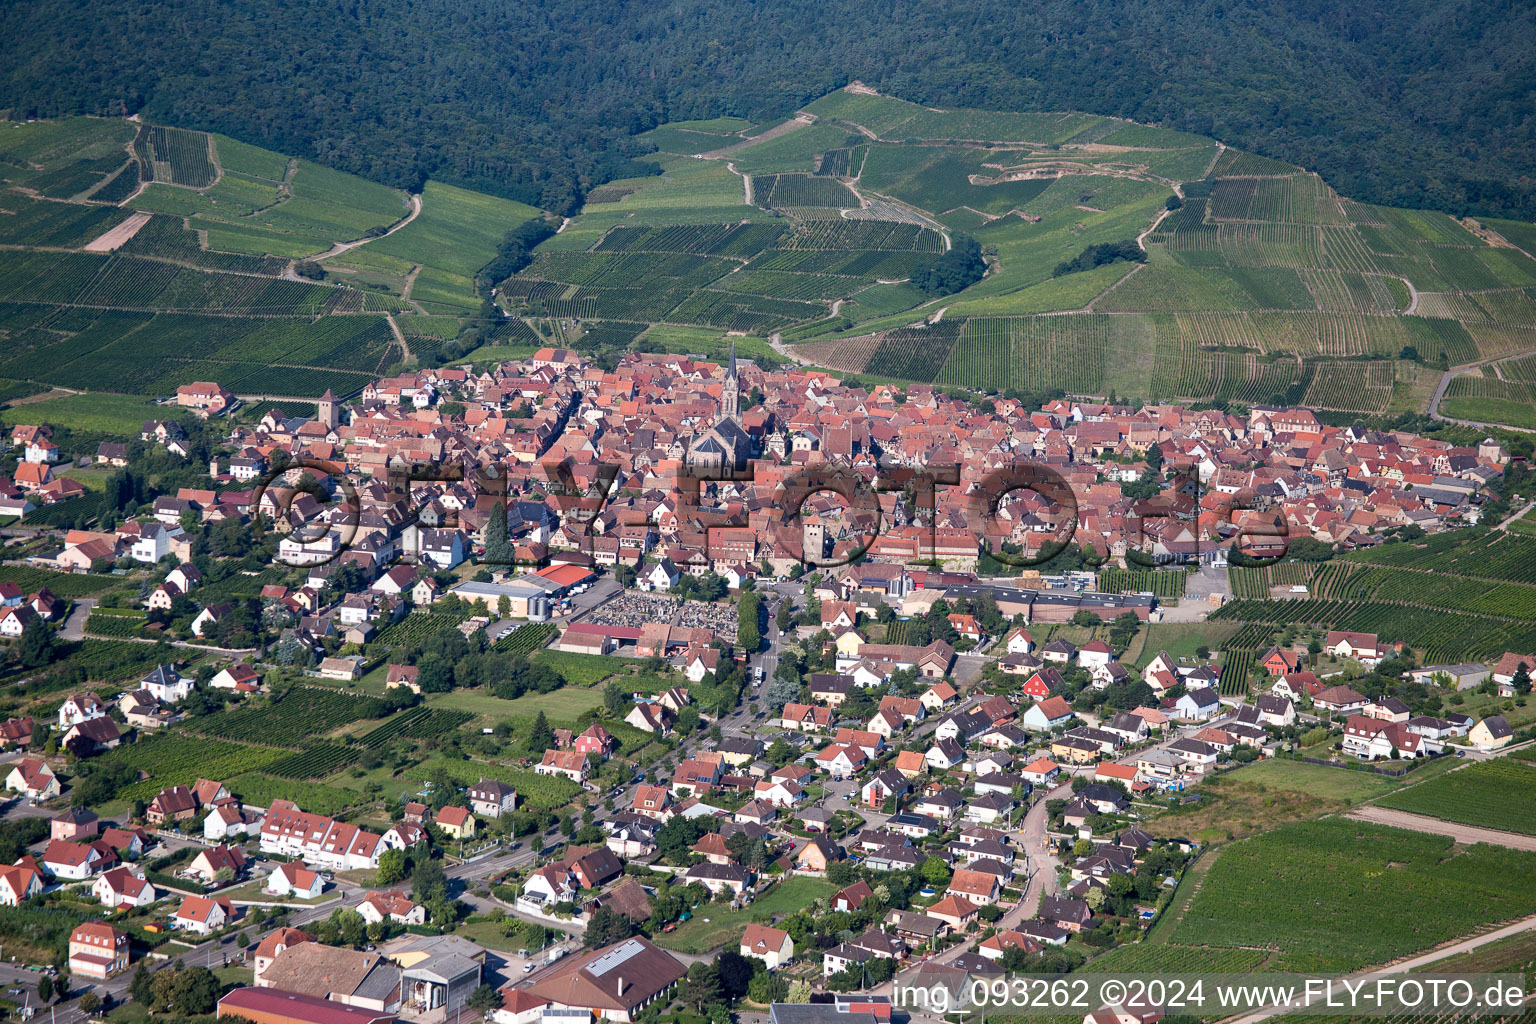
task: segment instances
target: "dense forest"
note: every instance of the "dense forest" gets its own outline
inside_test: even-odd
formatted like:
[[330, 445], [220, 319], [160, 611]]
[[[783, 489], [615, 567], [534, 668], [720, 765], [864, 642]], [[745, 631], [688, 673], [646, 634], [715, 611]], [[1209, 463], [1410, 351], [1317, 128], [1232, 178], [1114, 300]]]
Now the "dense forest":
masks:
[[897, 0], [877, 6], [851, 0], [519, 0], [238, 0], [214, 5], [197, 0], [14, 0], [0, 8], [0, 105], [15, 116], [139, 112], [168, 123], [216, 130], [397, 185], [414, 186], [429, 176], [567, 211], [587, 185], [631, 172], [644, 149], [629, 137], [664, 121], [726, 114], [771, 119], [855, 78], [921, 104], [1014, 110], [1079, 109], [1208, 134], [1235, 146], [1316, 169], [1346, 196], [1405, 206], [1536, 218], [1536, 78], [1536, 6], [1507, 0], [1367, 0], [1343, 5], [1326, 0], [1037, 0]]

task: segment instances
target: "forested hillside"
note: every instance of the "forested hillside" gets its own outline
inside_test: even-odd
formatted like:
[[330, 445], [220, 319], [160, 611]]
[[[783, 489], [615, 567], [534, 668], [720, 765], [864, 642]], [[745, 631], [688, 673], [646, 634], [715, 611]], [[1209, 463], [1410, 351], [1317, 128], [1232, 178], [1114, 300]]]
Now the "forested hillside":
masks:
[[1532, 120], [1536, 11], [1528, 4], [1463, 0], [1288, 0], [1167, 2], [1163, 0], [897, 0], [873, 7], [857, 0], [617, 0], [597, 5], [566, 0], [493, 3], [486, 0], [242, 0], [221, 4], [176, 0], [150, 5], [124, 0], [18, 0], [0, 7], [0, 106], [16, 116], [140, 112], [157, 121], [213, 130], [402, 187], [418, 186], [428, 176], [571, 213], [585, 186], [635, 173], [629, 158], [645, 152], [630, 136], [667, 121], [735, 114], [760, 123], [854, 79], [924, 104], [1008, 110], [1086, 110], [1196, 132], [1254, 152], [1315, 169], [1340, 193], [1374, 203], [1536, 218], [1536, 120]]

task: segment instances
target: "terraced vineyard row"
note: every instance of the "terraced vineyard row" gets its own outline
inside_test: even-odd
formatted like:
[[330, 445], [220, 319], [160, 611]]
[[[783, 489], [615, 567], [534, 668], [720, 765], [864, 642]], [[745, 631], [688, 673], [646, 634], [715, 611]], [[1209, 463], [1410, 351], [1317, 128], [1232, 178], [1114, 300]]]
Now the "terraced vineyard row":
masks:
[[526, 623], [504, 634], [495, 641], [492, 648], [499, 652], [525, 656], [546, 645], [559, 631], [559, 627], [551, 623]]
[[1218, 692], [1222, 696], [1245, 696], [1249, 691], [1249, 679], [1258, 655], [1257, 649], [1235, 648], [1230, 646], [1223, 651]]
[[1447, 531], [1414, 543], [1390, 543], [1345, 556], [1345, 561], [1439, 571], [1478, 578], [1524, 582], [1536, 581], [1536, 541], [1508, 534], [1483, 530], [1469, 531]]
[[1313, 599], [1304, 601], [1234, 601], [1211, 614], [1214, 619], [1281, 625], [1298, 624], [1312, 627], [1377, 633], [1384, 642], [1403, 641], [1423, 650], [1425, 663], [1480, 660], [1497, 656], [1505, 650], [1536, 649], [1536, 624], [1528, 620], [1510, 620], [1374, 601], [1333, 601]]
[[1296, 561], [1285, 561], [1275, 565], [1256, 568], [1232, 566], [1227, 571], [1234, 596], [1239, 599], [1268, 599], [1272, 587], [1304, 585], [1309, 583], [1317, 569], [1314, 564]]
[[1151, 593], [1161, 599], [1177, 599], [1182, 597], [1185, 591], [1188, 574], [1182, 570], [1142, 570], [1107, 569], [1099, 571], [1096, 585], [1102, 593]]

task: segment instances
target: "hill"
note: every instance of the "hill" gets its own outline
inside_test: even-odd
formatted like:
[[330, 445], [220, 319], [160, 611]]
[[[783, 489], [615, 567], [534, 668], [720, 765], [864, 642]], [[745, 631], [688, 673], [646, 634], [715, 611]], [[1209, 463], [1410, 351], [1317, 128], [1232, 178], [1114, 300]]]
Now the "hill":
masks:
[[22, 0], [0, 7], [0, 106], [17, 117], [141, 113], [155, 122], [214, 130], [403, 188], [431, 178], [568, 213], [585, 187], [628, 174], [634, 133], [668, 121], [733, 115], [764, 123], [856, 78], [928, 106], [1015, 110], [1085, 109], [1214, 136], [1248, 150], [1318, 170], [1336, 189], [1364, 201], [1525, 218], [1536, 216], [1536, 185], [1529, 176], [1536, 126], [1531, 119], [1536, 11], [1527, 5], [1444, 0], [1372, 0], [1344, 5], [1305, 1], [1046, 0], [1024, 5], [998, 0], [902, 0], [877, 10], [851, 0], [780, 0], [748, 7], [723, 0], [685, 0], [664, 6], [630, 0], [601, 5], [553, 0], [504, 5], [478, 0], [378, 0], [365, 4], [245, 0], [237, 12], [189, 0], [169, 0], [150, 11], [129, 0], [81, 0], [62, 18], [53, 4]]
[[[1422, 413], [1445, 368], [1498, 361], [1499, 386], [1526, 389], [1519, 354], [1536, 350], [1536, 230], [1519, 222], [1459, 221], [1444, 214], [1367, 205], [1341, 196], [1313, 172], [1227, 147], [1211, 138], [1086, 114], [936, 110], [853, 87], [809, 103], [798, 117], [768, 129], [728, 119], [670, 124], [641, 136], [658, 147], [662, 175], [617, 181], [593, 192], [582, 210], [499, 294], [509, 309], [530, 316], [625, 321], [625, 343], [648, 321], [783, 337], [796, 358], [850, 372], [993, 390], [1057, 389], [1073, 394], [1209, 401], [1298, 403], [1343, 413]], [[980, 242], [991, 264], [986, 277], [958, 294], [932, 299], [903, 280], [968, 235]], [[1468, 417], [1500, 420], [1503, 409], [1485, 402]], [[1456, 403], [1475, 377], [1457, 377], [1450, 393]]]
[[[0, 194], [0, 379], [79, 389], [161, 396], [192, 380], [215, 380], [238, 394], [314, 398], [330, 388], [347, 397], [396, 364], [431, 357], [482, 304], [473, 277], [494, 258], [505, 233], [541, 213], [532, 207], [431, 182], [420, 197], [326, 167], [202, 132], [115, 119], [75, 118], [2, 126], [0, 155], [6, 187]], [[7, 396], [24, 390], [20, 383], [3, 386]]]

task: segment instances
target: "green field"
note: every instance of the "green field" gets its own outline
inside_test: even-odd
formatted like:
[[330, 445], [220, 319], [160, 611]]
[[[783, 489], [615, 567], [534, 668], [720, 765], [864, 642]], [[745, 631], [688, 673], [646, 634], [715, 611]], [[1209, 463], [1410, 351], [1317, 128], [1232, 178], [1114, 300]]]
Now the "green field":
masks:
[[480, 305], [474, 289], [474, 274], [493, 258], [505, 234], [519, 224], [540, 214], [537, 209], [514, 201], [502, 199], [435, 182], [428, 182], [421, 196], [422, 213], [402, 229], [365, 247], [369, 252], [394, 257], [421, 266], [410, 297], [430, 312], [474, 311]]
[[529, 693], [510, 701], [497, 698], [481, 692], [463, 690], [432, 697], [431, 707], [465, 711], [477, 715], [486, 725], [514, 717], [532, 717], [541, 711], [551, 720], [574, 721], [581, 713], [602, 704], [601, 691], [576, 687], [566, 687], [546, 694]]
[[1281, 955], [1268, 965], [1273, 969], [1353, 970], [1427, 948], [1485, 925], [1536, 912], [1536, 891], [1528, 883], [1536, 869], [1536, 854], [1480, 845], [1457, 851], [1453, 839], [1333, 818], [1289, 824], [1224, 847], [1170, 938], [1177, 944], [1276, 949]]
[[0, 423], [9, 428], [19, 423], [48, 425], [52, 427], [117, 435], [137, 434], [146, 419], [177, 419], [176, 412], [157, 405], [150, 399], [133, 396], [110, 394], [67, 395], [0, 411]]
[[1536, 801], [1530, 798], [1536, 791], [1536, 769], [1504, 758], [1467, 765], [1420, 785], [1409, 787], [1378, 801], [1377, 805], [1425, 815], [1463, 824], [1536, 836]]
[[1228, 776], [1235, 781], [1258, 784], [1270, 789], [1301, 792], [1326, 799], [1356, 803], [1394, 792], [1403, 785], [1399, 781], [1375, 773], [1349, 770], [1285, 759], [1271, 758], [1241, 767]]
[[712, 902], [693, 911], [694, 917], [678, 926], [674, 932], [656, 935], [655, 941], [658, 945], [681, 953], [702, 954], [728, 943], [733, 947], [748, 924], [769, 914], [788, 914], [803, 909], [818, 898], [832, 894], [839, 888], [825, 879], [806, 876], [796, 876], [785, 879], [741, 910], [730, 910]]

